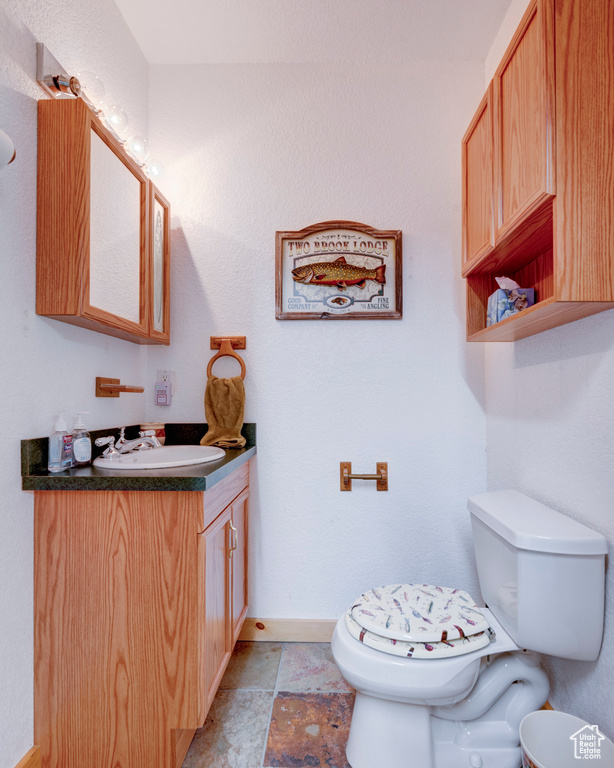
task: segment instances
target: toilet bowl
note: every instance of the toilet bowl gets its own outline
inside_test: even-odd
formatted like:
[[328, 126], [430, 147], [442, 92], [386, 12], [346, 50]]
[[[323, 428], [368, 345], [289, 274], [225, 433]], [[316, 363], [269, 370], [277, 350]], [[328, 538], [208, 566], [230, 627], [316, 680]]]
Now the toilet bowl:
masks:
[[[347, 753], [351, 768], [422, 768], [468, 766], [491, 768], [517, 768], [520, 764], [520, 747], [512, 725], [505, 720], [510, 707], [523, 714], [515, 718], [516, 730], [524, 715], [541, 707], [547, 698], [549, 688], [547, 676], [539, 666], [536, 654], [525, 654], [486, 607], [480, 611], [489, 624], [488, 643], [474, 650], [467, 644], [469, 651], [448, 657], [409, 657], [378, 650], [357, 639], [349, 629], [346, 614], [337, 622], [332, 642], [333, 654], [342, 676], [357, 690]], [[498, 714], [493, 709], [493, 704], [509, 689], [514, 694]]]
[[447, 658], [430, 659], [410, 658], [383, 653], [357, 641], [348, 630], [344, 614], [337, 623], [332, 642], [333, 655], [343, 677], [357, 692], [392, 701], [429, 706], [439, 706], [453, 704], [466, 697], [475, 685], [483, 657], [490, 655], [520, 650], [488, 609], [484, 608], [483, 613], [490, 620], [493, 633], [492, 640], [487, 646], [468, 653]]
[[[480, 587], [490, 607], [480, 606], [464, 590], [420, 584], [396, 584], [363, 592], [336, 624], [331, 650], [342, 675], [357, 692], [346, 753], [351, 768], [519, 768], [521, 760], [519, 729], [521, 718], [544, 705], [549, 693], [548, 677], [540, 666], [538, 651], [573, 659], [594, 659], [598, 655], [603, 631], [604, 586], [606, 541], [601, 535], [515, 491], [498, 491], [469, 499]], [[582, 621], [578, 621], [578, 605], [582, 605]]]

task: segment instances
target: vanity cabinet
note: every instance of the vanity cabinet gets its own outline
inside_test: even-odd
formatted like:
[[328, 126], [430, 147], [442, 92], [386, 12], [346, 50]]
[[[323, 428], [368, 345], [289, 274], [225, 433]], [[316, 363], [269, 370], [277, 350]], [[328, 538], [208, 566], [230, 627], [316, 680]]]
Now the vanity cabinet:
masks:
[[[614, 81], [614, 7], [609, 0], [532, 0], [506, 52], [462, 142], [463, 166], [463, 275], [467, 280], [467, 341], [513, 341], [614, 307], [614, 225], [614, 179], [610, 169], [614, 148], [614, 105], [610, 96]], [[509, 276], [524, 288], [535, 288], [535, 305], [492, 326], [486, 327], [487, 297], [498, 288], [495, 276]], [[488, 187], [492, 183], [494, 207], [493, 230], [489, 230]], [[492, 111], [492, 144], [488, 140], [488, 111]]]
[[170, 236], [169, 204], [123, 147], [92, 113], [80, 98], [38, 101], [37, 280], [36, 313], [140, 344], [169, 344]]
[[35, 492], [35, 686], [34, 699], [35, 743], [41, 746], [42, 768], [77, 768], [112, 765], [118, 768], [171, 768], [181, 765], [195, 729], [203, 725], [247, 611], [247, 586], [248, 462], [206, 491], [63, 491]]

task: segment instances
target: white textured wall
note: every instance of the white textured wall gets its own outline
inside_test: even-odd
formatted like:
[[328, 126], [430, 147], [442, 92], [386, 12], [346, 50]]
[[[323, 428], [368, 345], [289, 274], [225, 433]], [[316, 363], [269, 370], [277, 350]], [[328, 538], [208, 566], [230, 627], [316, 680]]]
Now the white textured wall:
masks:
[[[486, 344], [487, 413], [488, 417], [488, 489], [514, 488], [558, 509], [603, 534], [614, 545], [614, 443], [612, 438], [614, 431], [614, 311], [610, 311], [510, 344]], [[548, 666], [552, 684], [551, 703], [557, 708], [600, 725], [605, 733], [614, 739], [614, 572], [610, 567], [607, 581], [606, 628], [600, 659], [595, 663], [552, 660]], [[486, 83], [490, 80], [527, 5], [527, 0], [515, 0], [486, 60]]]
[[[610, 546], [614, 543], [614, 491], [613, 476], [614, 456], [614, 396], [612, 390], [614, 375], [614, 310], [511, 344], [487, 344], [488, 489], [514, 488], [549, 505], [598, 531], [608, 538]], [[607, 582], [606, 627], [602, 650], [597, 662], [577, 662], [552, 659], [549, 668], [552, 685], [551, 703], [557, 708], [598, 724], [610, 737], [614, 737], [614, 699], [614, 573], [610, 567]]]
[[[205, 417], [202, 404], [210, 334], [244, 334], [247, 338], [246, 420], [258, 423], [258, 465], [252, 516], [250, 614], [262, 617], [335, 618], [362, 589], [402, 579], [475, 587], [466, 498], [485, 487], [485, 434], [482, 347], [464, 343], [464, 297], [460, 271], [460, 139], [480, 94], [483, 69], [479, 63], [432, 62], [401, 65], [248, 65], [151, 67], [151, 135], [169, 172], [165, 191], [173, 202], [172, 348], [149, 351], [150, 378], [161, 364], [177, 370], [179, 390], [171, 408], [148, 406], [148, 417], [179, 421]], [[276, 321], [274, 315], [274, 233], [336, 218], [403, 230], [404, 268], [404, 319], [400, 321]], [[389, 462], [390, 492], [377, 493], [373, 483], [355, 482], [352, 494], [339, 492], [339, 461], [350, 460], [357, 472], [374, 472], [377, 460]], [[214, 373], [228, 375], [220, 362]]]
[[35, 81], [35, 41], [43, 41], [66, 68], [94, 70], [100, 76], [112, 98], [122, 104], [139, 131], [147, 133], [147, 65], [112, 0], [48, 0], [43, 4], [22, 0], [4, 0], [0, 8], [0, 127], [13, 138], [18, 154], [13, 164], [0, 170], [0, 252], [3, 293], [0, 309], [3, 393], [0, 408], [0, 664], [0, 767], [12, 768], [33, 744], [32, 723], [33, 659], [32, 648], [32, 583], [33, 557], [32, 495], [21, 491], [19, 440], [44, 435], [52, 428], [53, 417], [62, 407], [72, 414], [78, 409], [92, 411], [87, 423], [93, 428], [139, 421], [145, 413], [144, 396], [130, 395], [109, 401], [93, 397], [95, 375], [116, 376], [127, 382], [144, 383], [145, 353], [135, 345], [35, 315], [36, 175], [37, 99], [46, 97]]

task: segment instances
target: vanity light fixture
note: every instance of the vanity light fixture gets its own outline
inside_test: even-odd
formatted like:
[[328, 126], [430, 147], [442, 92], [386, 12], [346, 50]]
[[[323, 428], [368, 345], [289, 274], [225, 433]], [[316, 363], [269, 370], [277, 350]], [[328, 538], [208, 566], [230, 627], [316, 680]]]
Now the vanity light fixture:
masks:
[[37, 72], [36, 79], [43, 89], [51, 96], [55, 98], [67, 96], [72, 97], [79, 97], [81, 88], [78, 78], [67, 74], [55, 58], [48, 50], [44, 44], [36, 42], [37, 58]]
[[127, 141], [123, 136], [128, 122], [128, 117], [125, 111], [118, 105], [112, 104], [104, 109], [102, 114], [105, 124], [117, 139], [123, 144]]
[[105, 89], [103, 83], [97, 75], [88, 71], [84, 71], [77, 74], [81, 87], [80, 97], [85, 101], [95, 114], [99, 115], [102, 111], [105, 95]]
[[135, 135], [128, 139], [125, 146], [128, 152], [142, 168], [148, 160], [149, 154], [148, 143], [146, 139], [138, 135]]
[[157, 179], [163, 178], [165, 174], [165, 170], [163, 164], [158, 160], [153, 158], [146, 164], [145, 171], [150, 178], [155, 181]]
[[[84, 71], [76, 76], [69, 76], [43, 43], [36, 42], [37, 58], [37, 72], [36, 79], [46, 93], [54, 98], [71, 98], [80, 97], [97, 117], [101, 120], [130, 155], [153, 181], [161, 179], [164, 175], [164, 167], [160, 161], [153, 159], [149, 160], [149, 151], [146, 139], [138, 135], [130, 137], [126, 132], [128, 117], [124, 109], [116, 104], [105, 103], [105, 88], [99, 77], [90, 71]], [[0, 168], [3, 160], [3, 145], [0, 149]]]

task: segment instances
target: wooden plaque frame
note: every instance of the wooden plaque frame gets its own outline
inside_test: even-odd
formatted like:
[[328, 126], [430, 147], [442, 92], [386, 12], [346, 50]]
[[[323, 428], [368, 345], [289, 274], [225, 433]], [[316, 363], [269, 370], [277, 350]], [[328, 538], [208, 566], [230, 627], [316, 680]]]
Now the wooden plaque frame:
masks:
[[[335, 220], [313, 224], [299, 231], [276, 231], [276, 320], [299, 320], [402, 319], [402, 230], [379, 230], [358, 222]], [[307, 274], [304, 280], [297, 280], [291, 273], [297, 269], [312, 264], [322, 265], [321, 275]], [[332, 270], [326, 266], [335, 262], [338, 268]]]

